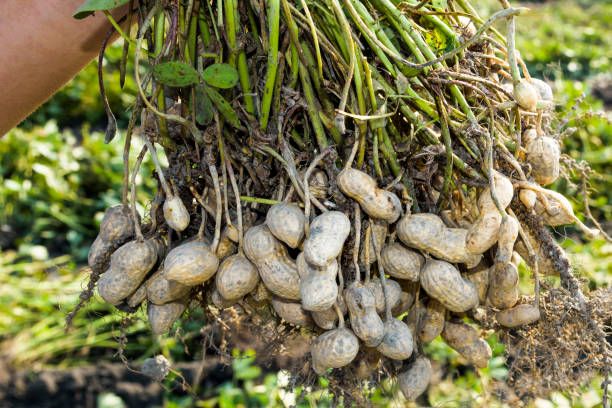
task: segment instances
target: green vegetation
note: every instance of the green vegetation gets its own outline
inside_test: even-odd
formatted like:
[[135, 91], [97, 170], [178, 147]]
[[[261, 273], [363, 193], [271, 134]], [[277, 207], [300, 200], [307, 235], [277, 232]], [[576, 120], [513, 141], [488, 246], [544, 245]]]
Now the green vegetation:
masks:
[[[86, 275], [76, 266], [83, 264], [90, 244], [97, 232], [103, 210], [120, 201], [122, 166], [120, 137], [108, 145], [103, 145], [103, 133], [90, 132], [90, 128], [104, 129], [106, 118], [97, 90], [96, 64], [92, 63], [59, 93], [0, 141], [0, 279], [0, 357], [5, 358], [16, 368], [30, 368], [48, 365], [63, 367], [106, 359], [113, 360], [122, 316], [97, 298], [73, 321], [74, 328], [65, 335], [63, 322], [68, 311], [77, 303], [80, 290], [86, 285]], [[521, 18], [517, 44], [532, 73], [554, 80], [559, 109], [568, 112], [582, 92], [588, 94], [573, 115], [584, 116], [582, 120], [569, 123], [578, 128], [574, 136], [565, 140], [565, 152], [575, 160], [587, 160], [598, 174], [591, 180], [593, 213], [602, 222], [612, 222], [612, 124], [606, 119], [586, 115], [591, 111], [600, 111], [603, 105], [590, 95], [589, 77], [612, 71], [612, 3], [572, 0], [535, 5], [532, 14]], [[243, 354], [232, 362], [234, 379], [206, 392], [215, 396], [196, 403], [188, 396], [166, 395], [167, 407], [192, 407], [280, 406], [296, 397], [300, 390], [285, 391], [286, 373], [262, 373], [251, 355]], [[494, 401], [483, 401], [480, 394], [504, 378], [507, 372], [502, 356], [503, 347], [493, 335], [488, 339], [495, 356], [477, 378], [473, 371], [464, 371], [458, 354], [438, 339], [429, 345], [426, 351], [447, 372], [429, 391], [431, 405], [455, 406], [495, 405]], [[578, 271], [599, 287], [612, 286], [612, 244], [598, 239], [586, 245], [572, 237], [572, 228], [558, 229], [557, 240], [568, 234], [563, 243]], [[130, 327], [126, 352], [129, 358], [139, 361], [161, 351], [174, 361], [196, 356], [184, 356], [182, 343], [176, 339], [155, 339], [145, 330], [147, 323], [142, 311], [135, 315], [138, 323]], [[133, 103], [135, 90], [130, 78], [122, 92], [118, 86], [118, 70], [106, 69], [107, 95], [119, 121], [119, 127], [125, 129], [128, 112], [118, 108]], [[560, 394], [553, 395], [549, 406], [595, 407], [600, 397], [599, 382], [594, 380], [580, 397]], [[398, 402], [396, 387], [386, 381], [372, 391], [372, 402], [386, 407]], [[139, 182], [141, 213], [156, 182], [145, 175], [151, 174], [152, 164], [145, 160]], [[556, 187], [573, 197], [576, 210], [581, 215], [583, 208], [578, 186], [561, 180]], [[306, 398], [298, 406], [330, 406], [330, 394], [320, 393]], [[199, 326], [187, 320], [183, 339], [197, 345]], [[115, 69], [121, 54], [121, 46], [109, 47], [106, 63]], [[528, 277], [521, 273], [522, 285], [528, 285]]]

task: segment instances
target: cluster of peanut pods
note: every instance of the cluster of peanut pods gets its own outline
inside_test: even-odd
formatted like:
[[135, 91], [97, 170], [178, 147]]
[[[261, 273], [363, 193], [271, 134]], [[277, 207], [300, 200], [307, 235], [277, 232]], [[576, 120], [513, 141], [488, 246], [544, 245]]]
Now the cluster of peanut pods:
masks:
[[[309, 329], [317, 336], [311, 346], [312, 369], [321, 376], [331, 369], [355, 364], [360, 346], [381, 358], [406, 361], [398, 379], [400, 388], [407, 400], [413, 400], [425, 391], [431, 374], [431, 364], [426, 356], [417, 354], [419, 344], [430, 342], [439, 336], [475, 367], [486, 368], [492, 352], [475, 327], [463, 320], [478, 308], [485, 308], [494, 313], [498, 324], [504, 327], [516, 327], [536, 322], [541, 317], [537, 305], [522, 303], [517, 289], [519, 260], [539, 251], [538, 240], [525, 230], [521, 236], [529, 242], [517, 240], [521, 226], [508, 207], [515, 193], [527, 208], [532, 209], [550, 226], [576, 222], [570, 203], [562, 195], [542, 187], [557, 179], [559, 172], [559, 146], [527, 130], [524, 139], [535, 182], [513, 181], [501, 172], [493, 171], [490, 184], [465, 211], [445, 210], [438, 215], [433, 213], [410, 214], [408, 199], [401, 200], [394, 192], [379, 188], [375, 180], [365, 172], [351, 167], [349, 158], [344, 169], [338, 172], [335, 183], [351, 204], [342, 211], [326, 210], [313, 217], [307, 216], [300, 203], [278, 202], [268, 209], [265, 219], [255, 220], [245, 233], [230, 223], [212, 240], [204, 235], [205, 216], [197, 235], [170, 244], [158, 235], [146, 240], [140, 231], [140, 220], [123, 204], [110, 208], [102, 221], [100, 232], [89, 253], [89, 266], [100, 276], [97, 285], [99, 295], [107, 302], [124, 310], [133, 310], [145, 302], [152, 331], [157, 334], [167, 333], [182, 315], [194, 297], [194, 289], [206, 284], [210, 306], [219, 309], [229, 308], [248, 297], [260, 304], [268, 304], [287, 323]], [[162, 211], [168, 227], [178, 232], [185, 231], [190, 223], [190, 214], [180, 197], [168, 196]], [[545, 257], [536, 255], [541, 273], [555, 273]], [[377, 364], [369, 361], [369, 370], [375, 370]]]

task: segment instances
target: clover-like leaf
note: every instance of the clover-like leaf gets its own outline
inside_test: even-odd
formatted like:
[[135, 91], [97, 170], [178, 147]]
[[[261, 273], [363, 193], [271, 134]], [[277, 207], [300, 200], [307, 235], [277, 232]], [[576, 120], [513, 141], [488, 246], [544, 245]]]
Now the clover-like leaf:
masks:
[[227, 64], [218, 63], [208, 66], [203, 72], [203, 78], [208, 84], [217, 88], [226, 89], [234, 87], [238, 81], [238, 74], [235, 68]]
[[184, 63], [177, 61], [168, 61], [170, 62], [159, 63], [153, 67], [153, 74], [157, 81], [165, 85], [176, 87], [185, 87], [199, 82], [199, 76], [197, 71], [192, 67]]

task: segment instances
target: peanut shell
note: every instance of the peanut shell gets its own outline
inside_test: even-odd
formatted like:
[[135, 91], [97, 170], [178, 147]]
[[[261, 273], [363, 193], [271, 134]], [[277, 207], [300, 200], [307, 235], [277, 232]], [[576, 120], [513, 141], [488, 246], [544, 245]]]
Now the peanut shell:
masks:
[[350, 232], [350, 221], [346, 215], [338, 211], [328, 211], [316, 217], [310, 225], [310, 234], [306, 239], [304, 243], [304, 253], [306, 261], [314, 266], [323, 267], [335, 260], [342, 250], [344, 243]]
[[398, 375], [398, 382], [401, 392], [408, 401], [415, 401], [419, 396], [423, 394], [429, 385], [432, 372], [431, 364], [428, 358], [424, 356], [419, 356], [413, 363], [409, 365], [407, 370]]
[[358, 201], [361, 207], [369, 216], [387, 221], [393, 223], [400, 217], [402, 209], [400, 200], [394, 193], [377, 188], [375, 180], [364, 172], [351, 168], [346, 168], [337, 177], [337, 185], [344, 194]]
[[276, 295], [288, 299], [299, 300], [300, 279], [294, 262], [288, 255], [286, 248], [272, 235], [267, 226], [262, 224], [257, 226], [251, 227], [244, 236], [243, 245], [244, 252], [248, 259], [255, 264], [264, 283], [269, 290]]
[[381, 255], [384, 271], [395, 278], [409, 280], [414, 282], [418, 281], [421, 268], [425, 262], [425, 258], [419, 253], [413, 250], [406, 248], [399, 243], [393, 243], [383, 248]]
[[161, 305], [157, 305], [153, 303], [149, 302], [147, 308], [147, 313], [153, 334], [164, 334], [170, 331], [175, 321], [182, 316], [187, 307], [188, 303], [188, 299], [182, 299], [177, 301], [172, 302]]
[[304, 227], [304, 223], [305, 219], [303, 211], [297, 205], [282, 202], [272, 205], [266, 214], [266, 224], [272, 234], [279, 240], [285, 243], [291, 248], [296, 248], [300, 244], [304, 237], [305, 232]]
[[149, 240], [143, 241], [131, 241], [123, 245], [112, 254], [109, 268], [106, 273], [102, 274], [98, 282], [98, 292], [103, 299], [110, 304], [115, 305], [119, 303], [131, 294], [136, 291], [156, 262], [157, 258], [155, 245]]
[[383, 355], [394, 360], [403, 360], [409, 358], [413, 350], [413, 336], [408, 326], [400, 320], [392, 318], [384, 322], [384, 335], [381, 343], [377, 346], [377, 350]]
[[496, 314], [496, 318], [499, 324], [503, 326], [512, 328], [534, 323], [540, 319], [540, 311], [536, 306], [528, 304], [521, 304], [509, 309], [503, 310], [497, 313]]
[[239, 253], [226, 258], [221, 264], [216, 275], [216, 286], [217, 290], [222, 297], [228, 300], [241, 298], [255, 289], [260, 280], [257, 268], [243, 254]]
[[183, 244], [176, 247], [169, 252], [164, 262], [163, 274], [166, 279], [171, 280], [187, 285], [192, 286], [204, 283], [212, 277], [218, 268], [219, 261], [216, 255], [205, 242], [197, 239]]
[[317, 374], [322, 375], [330, 368], [337, 368], [345, 366], [351, 363], [358, 353], [359, 345], [357, 338], [348, 328], [339, 328], [328, 331], [319, 336], [311, 345], [311, 352], [313, 369]]
[[479, 302], [478, 291], [475, 285], [468, 280], [463, 278], [457, 269], [449, 263], [433, 259], [428, 259], [421, 273], [421, 286], [430, 296], [436, 299], [448, 309], [454, 312], [464, 312], [477, 306]]
[[313, 322], [309, 312], [303, 309], [300, 303], [273, 296], [271, 300], [271, 303], [276, 313], [287, 322], [297, 326], [305, 327], [309, 327], [313, 326]]

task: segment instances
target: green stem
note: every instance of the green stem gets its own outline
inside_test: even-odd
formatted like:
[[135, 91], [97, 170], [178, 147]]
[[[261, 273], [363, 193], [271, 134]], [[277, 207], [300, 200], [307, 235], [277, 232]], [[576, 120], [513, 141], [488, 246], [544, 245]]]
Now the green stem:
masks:
[[264, 93], [262, 99], [260, 117], [260, 128], [264, 131], [267, 127], [271, 103], [273, 94], [277, 68], [278, 68], [278, 50], [279, 36], [280, 14], [280, 0], [270, 0], [268, 4], [269, 45], [266, 80], [264, 87]]
[[322, 150], [329, 145], [325, 133], [321, 120], [315, 99], [314, 93], [308, 71], [305, 65], [300, 62], [299, 67], [300, 77], [304, 94], [307, 104], [307, 109], [315, 134], [318, 146]]

